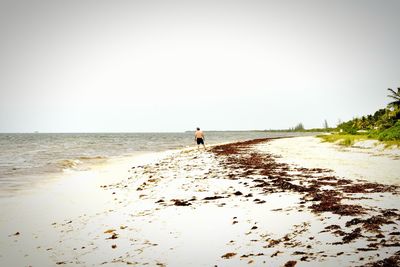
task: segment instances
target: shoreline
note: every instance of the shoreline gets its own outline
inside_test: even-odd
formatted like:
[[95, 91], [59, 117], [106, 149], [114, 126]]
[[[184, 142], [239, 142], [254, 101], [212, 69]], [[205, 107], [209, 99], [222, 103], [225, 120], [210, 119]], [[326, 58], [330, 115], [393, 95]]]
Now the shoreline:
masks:
[[[296, 159], [287, 155], [279, 157], [262, 145], [275, 143], [291, 148], [287, 138], [223, 144], [208, 147], [207, 151], [199, 150], [195, 147], [175, 152], [145, 164], [130, 164], [129, 170], [108, 170], [103, 173], [104, 179], [89, 185], [93, 191], [86, 191], [83, 179], [71, 180], [69, 186], [61, 183], [46, 195], [60, 194], [59, 198], [44, 206], [40, 204], [48, 201], [45, 194], [26, 207], [13, 204], [14, 211], [6, 210], [1, 222], [2, 243], [0, 258], [2, 265], [51, 266], [55, 264], [69, 266], [117, 266], [127, 264], [141, 266], [145, 264], [152, 266], [239, 266], [250, 264], [257, 266], [267, 263], [276, 266], [295, 264], [290, 266], [335, 266], [340, 265], [357, 266], [396, 256], [399, 240], [397, 233], [400, 216], [398, 212], [398, 187], [374, 184], [338, 177], [328, 169], [295, 165]], [[335, 206], [328, 199], [336, 199]], [[27, 213], [27, 207], [34, 208]]]
[[[161, 141], [152, 143], [144, 150], [143, 145], [134, 144], [133, 146], [138, 146], [136, 151], [131, 151], [133, 147], [129, 147], [131, 140], [127, 143], [126, 148], [131, 152], [126, 152], [122, 149], [120, 154], [115, 154], [116, 148], [110, 153], [101, 149], [95, 149], [89, 146], [85, 147], [92, 152], [86, 152], [83, 148], [80, 152], [66, 153], [62, 155], [59, 150], [55, 149], [50, 151], [50, 153], [55, 153], [55, 158], [47, 158], [47, 161], [34, 161], [30, 164], [25, 163], [30, 161], [30, 157], [22, 158], [23, 164], [6, 160], [2, 169], [0, 167], [0, 197], [26, 193], [38, 186], [56, 181], [73, 173], [77, 173], [91, 171], [95, 171], [99, 168], [107, 168], [124, 161], [132, 160], [134, 162], [143, 155], [160, 154], [165, 153], [176, 152], [188, 149], [194, 149], [195, 147], [190, 134], [190, 143], [187, 136], [179, 136], [183, 139], [183, 143], [179, 143], [175, 139], [170, 142]], [[221, 136], [217, 136], [208, 141], [213, 145], [221, 144]], [[234, 136], [228, 136], [224, 143], [235, 142]], [[11, 153], [11, 158], [15, 158], [14, 151], [6, 151], [4, 155]], [[34, 151], [40, 151], [42, 148], [36, 146], [32, 147]], [[22, 149], [19, 153], [25, 153], [29, 154], [29, 151]], [[73, 146], [70, 141], [66, 141], [66, 146]], [[76, 138], [86, 138], [84, 133], [82, 136], [76, 136]], [[143, 136], [139, 136], [139, 142], [143, 142]], [[48, 139], [44, 140], [54, 146], [60, 145], [52, 144]], [[236, 136], [241, 140], [245, 136]], [[40, 158], [41, 154], [35, 155]], [[86, 143], [90, 141], [83, 139]], [[132, 136], [127, 137], [132, 138]]]
[[[131, 165], [144, 164], [158, 159], [170, 154], [185, 151], [189, 151], [197, 149], [197, 145], [192, 145], [181, 148], [169, 149], [157, 151], [139, 151], [118, 156], [109, 156], [111, 157], [101, 156], [90, 157], [88, 156], [82, 156], [72, 159], [60, 159], [58, 170], [55, 170], [48, 172], [25, 174], [18, 176], [15, 175], [10, 178], [2, 180], [0, 186], [0, 199], [34, 193], [41, 190], [45, 187], [71, 177], [77, 176], [81, 177], [86, 175], [89, 176], [93, 176], [92, 172], [100, 172], [105, 169], [115, 168], [116, 165], [125, 170], [130, 169]], [[208, 144], [207, 147], [211, 147], [219, 145], [228, 144], [233, 142], [237, 142], [240, 140], [233, 140], [235, 141], [230, 141]], [[124, 167], [122, 163], [126, 163]]]
[[[40, 191], [46, 190], [47, 187], [50, 187], [56, 184], [75, 177], [92, 177], [97, 173], [102, 172], [108, 169], [116, 169], [120, 168], [126, 170], [128, 170], [132, 164], [144, 164], [156, 160], [164, 155], [166, 155], [179, 150], [168, 150], [159, 152], [153, 151], [141, 151], [134, 154], [125, 155], [106, 158], [102, 157], [90, 158], [88, 162], [84, 162], [77, 168], [66, 166], [62, 169], [56, 172], [42, 173], [37, 173], [30, 175], [26, 175], [9, 178], [10, 184], [2, 184], [0, 199], [5, 198], [19, 197], [28, 194], [36, 194]], [[75, 161], [73, 160], [62, 160], [65, 161]]]

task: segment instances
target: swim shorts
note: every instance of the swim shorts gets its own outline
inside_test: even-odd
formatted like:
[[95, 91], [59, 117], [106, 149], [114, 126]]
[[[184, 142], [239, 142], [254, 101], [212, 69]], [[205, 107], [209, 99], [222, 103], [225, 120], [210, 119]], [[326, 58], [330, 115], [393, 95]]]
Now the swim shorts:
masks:
[[198, 145], [203, 144], [204, 146], [204, 140], [201, 138], [197, 138], [197, 143]]

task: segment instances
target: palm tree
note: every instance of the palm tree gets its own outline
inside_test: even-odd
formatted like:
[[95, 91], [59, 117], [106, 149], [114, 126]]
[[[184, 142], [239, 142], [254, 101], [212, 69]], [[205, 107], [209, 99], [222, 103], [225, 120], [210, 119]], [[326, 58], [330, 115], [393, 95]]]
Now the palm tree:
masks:
[[390, 103], [389, 104], [389, 105], [396, 106], [400, 106], [400, 88], [397, 88], [397, 92], [396, 93], [393, 89], [389, 88], [387, 89], [392, 93], [387, 96], [396, 100]]

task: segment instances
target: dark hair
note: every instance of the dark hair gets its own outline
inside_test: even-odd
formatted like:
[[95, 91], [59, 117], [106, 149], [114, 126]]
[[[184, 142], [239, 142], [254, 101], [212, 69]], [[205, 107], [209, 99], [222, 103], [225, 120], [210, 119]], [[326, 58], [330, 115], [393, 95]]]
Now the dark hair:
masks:
[[197, 130], [200, 130], [199, 126], [198, 128], [197, 126]]

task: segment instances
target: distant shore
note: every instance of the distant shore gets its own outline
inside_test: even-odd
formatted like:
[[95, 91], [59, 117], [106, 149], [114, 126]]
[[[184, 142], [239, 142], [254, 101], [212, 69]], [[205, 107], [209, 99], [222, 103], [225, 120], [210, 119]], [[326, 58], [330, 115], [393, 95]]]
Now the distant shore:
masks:
[[103, 169], [90, 178], [84, 176], [66, 179], [33, 194], [4, 202], [4, 215], [0, 220], [2, 242], [0, 249], [0, 266], [118, 266], [122, 265], [151, 266], [259, 266], [267, 264], [273, 266], [372, 266], [372, 263], [382, 261], [400, 263], [398, 252], [400, 214], [399, 209], [399, 177], [400, 155], [384, 154], [367, 149], [341, 149], [330, 143], [323, 143], [315, 137], [267, 138], [214, 146], [206, 150], [186, 149], [161, 155], [157, 158], [148, 158], [128, 166], [128, 161], [113, 169]]

